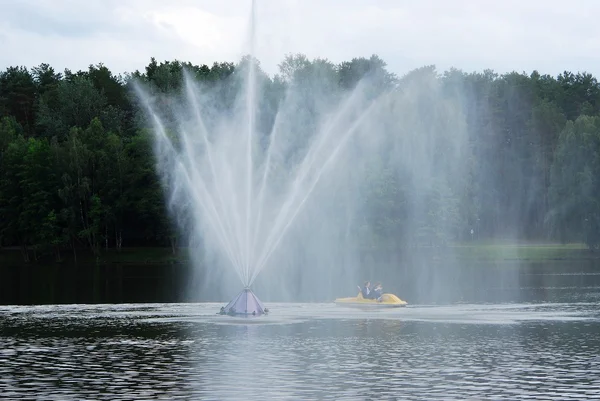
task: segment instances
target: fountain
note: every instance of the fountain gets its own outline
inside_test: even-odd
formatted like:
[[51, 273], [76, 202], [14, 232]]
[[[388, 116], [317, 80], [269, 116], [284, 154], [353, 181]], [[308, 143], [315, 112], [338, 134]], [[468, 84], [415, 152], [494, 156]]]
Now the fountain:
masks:
[[[239, 65], [232, 82], [242, 88], [229, 108], [217, 100], [223, 89], [203, 90], [188, 71], [184, 71], [184, 91], [181, 101], [163, 101], [138, 85], [136, 89], [146, 108], [154, 129], [157, 162], [172, 212], [192, 218], [192, 230], [220, 252], [234, 269], [244, 288], [220, 313], [230, 315], [261, 315], [269, 312], [250, 288], [259, 273], [263, 270], [306, 204], [324, 174], [335, 162], [351, 137], [359, 130], [366, 117], [372, 114], [377, 99], [366, 93], [364, 85], [359, 85], [350, 96], [337, 97], [337, 107], [322, 107], [319, 118], [310, 121], [297, 117], [300, 109], [308, 107], [318, 99], [306, 97], [303, 88], [290, 84], [271, 125], [259, 122], [261, 81], [257, 62], [251, 55]], [[310, 122], [317, 126], [309, 134], [303, 125]], [[251, 39], [255, 36], [253, 15]]]
[[[376, 74], [360, 79], [352, 87], [333, 91], [318, 80], [310, 84], [305, 76], [289, 79], [281, 93], [265, 92], [267, 77], [260, 69], [251, 43], [250, 56], [243, 59], [225, 83], [201, 85], [189, 71], [184, 71], [181, 95], [167, 99], [139, 85], [136, 89], [153, 127], [157, 165], [172, 213], [186, 232], [235, 270], [244, 289], [218, 313], [229, 315], [259, 316], [269, 312], [250, 288], [260, 273], [271, 263], [275, 254], [288, 252], [282, 244], [303, 213], [308, 221], [299, 237], [309, 238], [319, 226], [351, 225], [345, 216], [331, 217], [340, 207], [331, 204], [327, 210], [324, 206], [337, 196], [357, 208], [365, 191], [358, 185], [368, 181], [368, 162], [380, 163], [383, 154], [387, 151], [387, 158], [401, 160], [416, 186], [431, 185], [431, 178], [448, 174], [452, 177], [459, 175], [431, 156], [437, 140], [432, 135], [442, 135], [449, 130], [461, 132], [459, 114], [433, 88], [425, 94], [429, 97], [419, 103], [413, 93], [415, 85], [408, 85], [400, 92], [392, 85], [379, 85]], [[450, 143], [445, 146], [445, 158], [452, 167], [459, 154]], [[418, 198], [421, 187], [415, 187], [413, 204], [416, 209], [424, 203]], [[313, 75], [325, 75], [314, 63], [309, 71]], [[341, 181], [349, 184], [341, 190], [335, 184]], [[326, 254], [332, 243], [320, 245]], [[250, 39], [254, 42], [254, 14]], [[307, 205], [312, 203], [313, 214], [307, 213]], [[426, 112], [435, 117], [420, 118]], [[400, 130], [394, 121], [403, 121]], [[392, 155], [394, 151], [402, 154], [402, 158]], [[413, 229], [405, 222], [405, 230]]]
[[259, 316], [268, 313], [268, 310], [250, 289], [246, 287], [224, 307], [223, 306], [218, 314], [225, 315]]
[[[312, 140], [299, 162], [291, 163], [290, 158], [298, 155], [298, 149], [289, 137], [296, 130], [286, 128], [288, 115], [296, 108], [285, 105], [280, 109], [269, 133], [265, 135], [257, 131], [256, 119], [257, 95], [255, 66], [251, 63], [247, 66], [245, 100], [242, 110], [232, 115], [225, 111], [207, 123], [207, 117], [201, 112], [207, 107], [194, 80], [186, 73], [185, 82], [187, 106], [177, 111], [177, 138], [172, 140], [169, 129], [154, 107], [147, 103], [154, 126], [158, 164], [169, 198], [171, 208], [181, 212], [186, 209], [193, 219], [193, 230], [214, 240], [213, 244], [234, 268], [244, 288], [220, 313], [230, 315], [262, 315], [269, 312], [250, 288], [259, 273], [263, 270], [306, 204], [324, 174], [333, 164], [346, 144], [368, 115], [373, 112], [373, 107], [364, 107], [364, 98], [360, 89], [343, 101], [340, 107], [313, 135]], [[266, 147], [260, 147], [260, 141], [268, 140]]]

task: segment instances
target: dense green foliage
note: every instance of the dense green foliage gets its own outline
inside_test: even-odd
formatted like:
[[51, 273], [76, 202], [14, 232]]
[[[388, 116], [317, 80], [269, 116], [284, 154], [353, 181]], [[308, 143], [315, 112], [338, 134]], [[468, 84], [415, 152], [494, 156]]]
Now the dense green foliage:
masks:
[[[239, 66], [231, 63], [198, 66], [176, 61], [158, 63], [153, 58], [144, 71], [118, 77], [103, 65], [90, 66], [87, 71], [58, 73], [46, 63], [34, 68], [11, 67], [0, 73], [0, 246], [21, 247], [25, 260], [51, 251], [60, 259], [61, 251], [87, 249], [98, 255], [103, 249], [127, 246], [176, 246], [176, 235], [166, 210], [164, 198], [155, 169], [151, 134], [144, 124], [131, 87], [133, 77], [145, 81], [157, 92], [168, 93], [180, 90], [184, 66], [199, 80], [216, 88], [234, 76]], [[455, 69], [439, 75], [433, 67], [424, 67], [400, 80], [387, 71], [384, 62], [375, 56], [369, 59], [361, 58], [335, 65], [325, 60], [308, 60], [301, 55], [286, 58], [280, 66], [280, 73], [272, 78], [262, 73], [266, 110], [275, 105], [292, 79], [302, 79], [304, 75], [319, 75], [319, 85], [307, 91], [335, 92], [350, 89], [365, 75], [377, 75], [376, 86], [400, 89], [414, 74], [431, 76], [449, 90], [459, 93], [465, 110], [471, 151], [465, 183], [459, 191], [441, 184], [431, 188], [429, 217], [452, 221], [451, 229], [444, 231], [442, 241], [471, 239], [473, 228], [478, 238], [497, 238], [508, 236], [524, 239], [554, 238], [563, 241], [583, 241], [595, 249], [600, 243], [600, 86], [590, 74], [566, 72], [556, 77], [546, 75], [514, 73], [499, 75], [489, 71], [469, 74]], [[373, 190], [368, 199], [377, 207], [368, 220], [374, 231], [386, 236], [402, 235], [396, 228], [408, 217], [404, 203], [403, 178], [385, 167], [373, 173]], [[221, 102], [225, 108], [231, 100], [232, 86], [223, 85]], [[264, 124], [272, 123], [272, 116], [265, 115]], [[440, 239], [440, 232], [427, 234]]]

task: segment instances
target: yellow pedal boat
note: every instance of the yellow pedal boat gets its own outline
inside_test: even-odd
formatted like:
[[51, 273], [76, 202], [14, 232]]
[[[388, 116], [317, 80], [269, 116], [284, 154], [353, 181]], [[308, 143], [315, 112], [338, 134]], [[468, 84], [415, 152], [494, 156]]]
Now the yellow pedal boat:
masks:
[[336, 305], [341, 306], [363, 309], [386, 308], [392, 308], [403, 307], [407, 305], [407, 302], [398, 298], [395, 294], [384, 293], [379, 301], [375, 299], [365, 299], [359, 291], [359, 294], [355, 297], [338, 298], [334, 301]]

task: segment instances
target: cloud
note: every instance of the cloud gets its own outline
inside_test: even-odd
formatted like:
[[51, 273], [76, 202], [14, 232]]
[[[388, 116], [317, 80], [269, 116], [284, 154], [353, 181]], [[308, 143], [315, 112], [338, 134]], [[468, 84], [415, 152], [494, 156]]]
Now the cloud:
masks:
[[[592, 20], [600, 11], [600, 3], [593, 0], [581, 0], [571, 7], [555, 0], [484, 2], [476, 0], [437, 1], [383, 0], [257, 0], [256, 54], [266, 71], [273, 74], [286, 53], [303, 53], [310, 57], [322, 57], [338, 62], [356, 57], [377, 54], [387, 62], [390, 69], [400, 75], [423, 65], [436, 64], [441, 71], [452, 66], [469, 71], [490, 68], [500, 72], [537, 70], [555, 75], [565, 70], [600, 73], [600, 27]], [[152, 0], [98, 0], [83, 2], [72, 0], [6, 0], [3, 4], [0, 20], [0, 38], [2, 45], [0, 69], [12, 65], [36, 66], [45, 61], [58, 69], [85, 69], [90, 64], [102, 62], [117, 73], [145, 68], [152, 56], [161, 61], [177, 59], [200, 63], [236, 61], [249, 50], [250, 1], [234, 0], [219, 2], [204, 0], [182, 0], [175, 2]]]

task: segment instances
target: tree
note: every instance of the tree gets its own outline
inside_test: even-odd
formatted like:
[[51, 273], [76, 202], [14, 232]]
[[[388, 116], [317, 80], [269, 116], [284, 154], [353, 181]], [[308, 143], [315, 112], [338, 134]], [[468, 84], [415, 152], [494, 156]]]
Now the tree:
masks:
[[548, 217], [548, 223], [564, 242], [570, 239], [582, 239], [590, 248], [597, 249], [600, 245], [600, 186], [597, 178], [600, 173], [600, 117], [580, 116], [574, 122], [570, 120], [560, 134], [559, 143], [551, 172], [550, 203], [551, 208]]
[[37, 89], [32, 74], [24, 67], [10, 67], [0, 74], [0, 116], [13, 116], [24, 129], [25, 133], [29, 135], [33, 134], [35, 115], [35, 108], [37, 97]]

